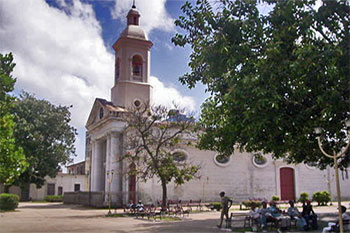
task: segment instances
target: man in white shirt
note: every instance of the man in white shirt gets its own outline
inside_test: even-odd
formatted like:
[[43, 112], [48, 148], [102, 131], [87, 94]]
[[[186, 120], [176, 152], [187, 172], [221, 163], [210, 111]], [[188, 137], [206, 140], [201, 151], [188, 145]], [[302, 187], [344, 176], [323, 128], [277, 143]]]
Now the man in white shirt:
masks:
[[[350, 218], [350, 213], [346, 212], [346, 208], [347, 209], [345, 206], [341, 206], [342, 217], [344, 229], [345, 233], [346, 232], [350, 231], [350, 222], [349, 224]], [[339, 221], [335, 222], [337, 223], [331, 222], [328, 223], [328, 227], [323, 228], [323, 229], [322, 233], [327, 233], [333, 231], [339, 231]]]

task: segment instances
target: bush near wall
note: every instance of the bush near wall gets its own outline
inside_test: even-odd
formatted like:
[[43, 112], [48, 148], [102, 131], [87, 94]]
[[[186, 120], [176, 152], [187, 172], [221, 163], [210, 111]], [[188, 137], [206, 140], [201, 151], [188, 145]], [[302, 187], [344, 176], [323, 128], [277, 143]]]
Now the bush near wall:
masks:
[[244, 200], [246, 201], [242, 201], [242, 204], [247, 208], [251, 208], [251, 206], [260, 207], [262, 205], [262, 201], [258, 200]]
[[324, 206], [328, 204], [331, 200], [331, 196], [330, 196], [329, 192], [325, 191], [320, 191], [313, 194], [313, 200], [317, 202], [319, 206]]
[[63, 200], [63, 195], [49, 195], [45, 197], [44, 200], [48, 202], [62, 202]]
[[272, 196], [272, 201], [279, 201], [280, 199], [280, 197], [278, 196]]
[[300, 195], [299, 200], [297, 201], [302, 202], [306, 202], [307, 201], [309, 197], [308, 193], [304, 192], [303, 191]]
[[221, 202], [214, 202], [210, 203], [210, 206], [212, 206], [212, 208], [218, 211], [220, 211], [222, 207], [221, 206]]
[[11, 194], [3, 193], [1, 194], [0, 195], [0, 210], [15, 210], [18, 206], [19, 199], [18, 195], [14, 194]]

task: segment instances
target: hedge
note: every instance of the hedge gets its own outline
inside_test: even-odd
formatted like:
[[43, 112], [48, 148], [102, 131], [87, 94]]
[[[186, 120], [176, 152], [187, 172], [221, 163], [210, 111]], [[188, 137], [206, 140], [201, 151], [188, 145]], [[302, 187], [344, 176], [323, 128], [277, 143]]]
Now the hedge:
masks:
[[260, 207], [262, 205], [262, 201], [258, 200], [245, 200], [241, 203], [247, 208], [251, 208], [251, 206]]
[[325, 191], [319, 191], [313, 194], [313, 200], [317, 202], [319, 206], [323, 206], [327, 205], [327, 203], [331, 201], [331, 198], [329, 192]]
[[19, 199], [18, 195], [14, 194], [13, 194], [4, 193], [0, 194], [0, 210], [15, 210], [18, 206]]
[[49, 195], [45, 197], [44, 200], [48, 202], [62, 202], [63, 200], [63, 195]]
[[303, 191], [300, 195], [299, 200], [299, 202], [306, 202], [307, 201], [309, 197], [308, 193], [304, 192]]
[[221, 204], [221, 202], [214, 202], [210, 203], [210, 206], [212, 206], [212, 208], [218, 211], [220, 211], [222, 207]]

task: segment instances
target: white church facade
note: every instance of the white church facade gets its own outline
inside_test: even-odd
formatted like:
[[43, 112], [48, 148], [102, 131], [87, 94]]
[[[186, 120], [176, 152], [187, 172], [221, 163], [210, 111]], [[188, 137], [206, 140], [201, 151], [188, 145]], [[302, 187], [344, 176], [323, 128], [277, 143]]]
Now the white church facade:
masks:
[[[140, 14], [133, 5], [127, 16], [127, 26], [113, 46], [115, 53], [115, 70], [114, 85], [111, 90], [111, 101], [97, 98], [94, 103], [86, 125], [87, 130], [86, 145], [86, 171], [88, 182], [87, 192], [103, 193], [105, 204], [110, 191], [112, 198], [112, 202], [117, 205], [127, 204], [130, 200], [136, 201], [141, 200], [145, 203], [155, 203], [161, 199], [161, 186], [156, 177], [145, 183], [137, 181], [137, 177], [128, 175], [129, 164], [125, 161], [120, 161], [123, 154], [123, 146], [125, 123], [121, 119], [121, 114], [125, 113], [127, 108], [132, 105], [137, 106], [144, 102], [150, 102], [152, 98], [152, 88], [149, 83], [150, 67], [150, 59], [152, 43], [139, 25]], [[200, 165], [199, 177], [179, 186], [168, 184], [168, 199], [175, 200], [201, 200], [205, 202], [218, 200], [220, 191], [224, 191], [236, 201], [252, 198], [261, 198], [270, 199], [274, 195], [280, 196], [283, 200], [297, 199], [301, 192], [306, 192], [310, 195], [318, 191], [329, 191], [335, 198], [334, 173], [332, 168], [321, 170], [304, 164], [292, 165], [286, 163], [281, 160], [272, 160], [270, 155], [257, 156], [244, 152], [238, 152], [234, 154], [228, 160], [220, 160], [214, 151], [202, 151], [186, 143], [182, 145], [175, 151], [184, 154], [183, 158], [192, 163]], [[342, 194], [343, 198], [350, 199], [350, 179], [341, 179]], [[185, 140], [197, 140], [194, 136]]]

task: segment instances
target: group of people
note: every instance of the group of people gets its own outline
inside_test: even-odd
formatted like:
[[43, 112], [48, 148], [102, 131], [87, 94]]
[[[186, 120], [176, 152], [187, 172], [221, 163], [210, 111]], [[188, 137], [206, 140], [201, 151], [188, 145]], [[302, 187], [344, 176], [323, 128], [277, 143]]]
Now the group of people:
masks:
[[130, 209], [131, 212], [144, 212], [145, 210], [144, 206], [141, 200], [135, 205], [131, 199], [127, 207], [129, 209]]
[[267, 206], [267, 202], [262, 202], [262, 207], [258, 208], [254, 205], [252, 205], [250, 210], [249, 215], [253, 223], [260, 224], [262, 230], [266, 230], [265, 229], [268, 222], [272, 222], [277, 229], [289, 227], [291, 224], [291, 220], [295, 220], [299, 228], [306, 230], [310, 228], [316, 229], [318, 228], [317, 221], [317, 216], [313, 210], [310, 200], [303, 204], [303, 209], [301, 213], [296, 206], [292, 200], [288, 202], [290, 206], [286, 212], [281, 210], [277, 207], [276, 202], [272, 201], [269, 203], [269, 207]]
[[[253, 204], [250, 209], [249, 214], [251, 221], [252, 228], [257, 230], [259, 224], [263, 232], [267, 231], [265, 230], [266, 226], [268, 222], [272, 222], [280, 233], [280, 228], [288, 228], [291, 224], [292, 220], [296, 221], [297, 227], [306, 231], [311, 228], [314, 230], [318, 229], [317, 216], [314, 211], [310, 199], [303, 203], [302, 208], [302, 212], [296, 207], [294, 201], [290, 199], [289, 204], [287, 211], [283, 211], [277, 207], [276, 203], [272, 200], [269, 204], [269, 208], [266, 201], [262, 202], [262, 206], [263, 207], [259, 208]], [[221, 229], [224, 217], [229, 220], [229, 210], [232, 205], [232, 200], [228, 197], [225, 196], [225, 191], [220, 193], [222, 208], [219, 227]], [[350, 230], [350, 213], [346, 212], [346, 206], [341, 206], [343, 224], [345, 222], [344, 226], [348, 232]], [[339, 221], [333, 223], [329, 223], [328, 226], [323, 229], [323, 233], [334, 231], [338, 231], [339, 227]]]

